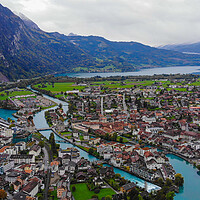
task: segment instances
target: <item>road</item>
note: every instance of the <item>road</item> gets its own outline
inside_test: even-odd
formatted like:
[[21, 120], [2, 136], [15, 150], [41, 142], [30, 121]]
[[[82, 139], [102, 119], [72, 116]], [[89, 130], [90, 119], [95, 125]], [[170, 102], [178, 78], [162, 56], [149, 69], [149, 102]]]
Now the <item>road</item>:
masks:
[[13, 195], [12, 195], [7, 191], [6, 190], [7, 194], [7, 198], [8, 200], [12, 200], [13, 199]]
[[[46, 143], [42, 149], [44, 154], [44, 160], [43, 158], [44, 164], [44, 171], [48, 172], [46, 173], [45, 184], [45, 188], [43, 194], [43, 199], [46, 199], [44, 200], [48, 199], [48, 193], [50, 181], [51, 174], [51, 170], [49, 166], [49, 164], [52, 160], [53, 156], [51, 151], [48, 145]], [[35, 137], [34, 138], [36, 141], [37, 144], [39, 141], [39, 139]]]
[[43, 194], [43, 199], [46, 199], [44, 200], [48, 199], [48, 193], [50, 181], [51, 175], [51, 170], [49, 166], [49, 163], [52, 161], [53, 157], [52, 152], [47, 144], [46, 143], [43, 149], [44, 153], [44, 166], [47, 170], [47, 173], [45, 181], [45, 188]]
[[44, 160], [43, 158], [44, 166], [44, 171], [47, 171], [49, 167], [49, 155], [47, 150], [44, 146], [44, 148], [42, 148], [44, 155]]
[[101, 113], [103, 116], [103, 97], [101, 97]]

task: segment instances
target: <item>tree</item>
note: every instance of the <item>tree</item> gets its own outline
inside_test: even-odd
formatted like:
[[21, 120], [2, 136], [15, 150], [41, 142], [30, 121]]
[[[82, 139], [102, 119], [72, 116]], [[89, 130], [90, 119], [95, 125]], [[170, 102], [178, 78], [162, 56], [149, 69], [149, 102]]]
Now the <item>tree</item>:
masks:
[[38, 145], [42, 148], [44, 147], [44, 141], [41, 140]]
[[97, 188], [93, 191], [97, 194], [101, 191], [99, 190], [101, 189]]
[[112, 197], [109, 195], [108, 194], [105, 198], [105, 200], [112, 200]]
[[125, 191], [124, 196], [124, 200], [127, 200], [127, 193]]
[[137, 189], [135, 188], [133, 188], [128, 194], [128, 195], [130, 198], [130, 200], [138, 200], [138, 197], [139, 193]]
[[7, 120], [10, 124], [12, 121], [13, 120], [9, 117], [8, 116]]
[[175, 196], [175, 192], [173, 191], [169, 192], [166, 194], [166, 200], [173, 200]]
[[158, 185], [162, 186], [164, 183], [162, 178], [158, 178], [157, 181]]
[[89, 148], [89, 149], [88, 153], [92, 155], [93, 155], [94, 151], [94, 149], [93, 148]]
[[106, 140], [110, 140], [110, 135], [107, 133], [106, 132], [105, 138]]
[[140, 194], [138, 196], [138, 200], [144, 200]]
[[116, 131], [113, 135], [113, 140], [116, 141], [117, 139], [117, 135]]
[[7, 193], [4, 191], [6, 190], [0, 189], [0, 199], [5, 199], [7, 197]]
[[175, 185], [179, 186], [183, 186], [184, 180], [184, 179], [180, 173], [179, 173], [175, 175]]
[[98, 195], [94, 194], [96, 195], [92, 195], [92, 198], [99, 199]]
[[167, 177], [165, 184], [165, 185], [170, 187], [172, 184], [172, 180], [168, 178]]
[[123, 176], [120, 181], [120, 186], [125, 185], [126, 184], [126, 180]]
[[116, 175], [115, 173], [115, 178], [118, 179], [116, 178], [121, 178], [121, 174], [117, 173]]
[[142, 144], [142, 140], [140, 138], [139, 142], [140, 146]]
[[56, 146], [54, 134], [52, 133], [51, 133], [49, 138], [49, 142], [51, 145], [51, 149], [53, 153], [53, 154], [57, 156], [58, 154]]
[[72, 192], [75, 192], [76, 191], [76, 187], [74, 186], [72, 186]]
[[15, 127], [15, 124], [11, 124], [9, 127], [10, 130], [12, 127]]
[[200, 171], [200, 165], [198, 165], [196, 166], [199, 171]]
[[12, 183], [9, 188], [9, 191], [14, 191], [14, 185]]

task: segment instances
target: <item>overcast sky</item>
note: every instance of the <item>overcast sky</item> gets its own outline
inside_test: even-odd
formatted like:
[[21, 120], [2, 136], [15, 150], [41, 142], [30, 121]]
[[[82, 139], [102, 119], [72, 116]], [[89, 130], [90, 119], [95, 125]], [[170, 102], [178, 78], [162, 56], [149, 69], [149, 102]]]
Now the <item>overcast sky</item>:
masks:
[[95, 35], [102, 36], [110, 40], [121, 41], [135, 41], [154, 46], [177, 43], [190, 43], [200, 41], [200, 11], [199, 13], [200, 4], [200, 0], [0, 0], [1, 4], [9, 8], [13, 11], [21, 12], [36, 23], [43, 31], [56, 31], [67, 35], [72, 32], [76, 34], [85, 35]]

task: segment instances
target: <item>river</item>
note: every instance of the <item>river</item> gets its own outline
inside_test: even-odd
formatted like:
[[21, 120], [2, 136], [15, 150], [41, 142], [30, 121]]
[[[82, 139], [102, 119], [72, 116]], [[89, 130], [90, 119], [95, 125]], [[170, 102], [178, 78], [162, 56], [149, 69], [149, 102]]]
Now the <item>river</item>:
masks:
[[[45, 119], [45, 111], [50, 110], [48, 109], [44, 110], [43, 110], [35, 114], [33, 120], [35, 125], [37, 129], [46, 128], [48, 128], [49, 127]], [[62, 104], [62, 105], [63, 110], [66, 114], [68, 110], [68, 103], [52, 97], [42, 94], [44, 95], [42, 96], [50, 100], [55, 102], [57, 105]], [[38, 92], [35, 90], [30, 88], [30, 86], [27, 88], [30, 89], [34, 92]], [[55, 109], [59, 106], [54, 106], [56, 107], [49, 108], [51, 109]]]
[[117, 76], [134, 76], [145, 75], [164, 74], [179, 74], [177, 73], [184, 74], [189, 74], [191, 73], [196, 74], [200, 74], [200, 66], [176, 66], [172, 67], [166, 67], [150, 68], [142, 69], [137, 71], [129, 72], [117, 72], [95, 73], [70, 73], [58, 74], [54, 76], [67, 76], [71, 77], [88, 78], [98, 76], [104, 77]]
[[[199, 200], [200, 198], [200, 190], [198, 189], [200, 184], [200, 178], [198, 174], [197, 173], [197, 169], [192, 166], [192, 165], [187, 163], [182, 159], [178, 157], [171, 154], [167, 154], [167, 158], [168, 157], [170, 162], [176, 171], [177, 173], [181, 173], [183, 175], [184, 179], [184, 185], [182, 189], [181, 188], [180, 193], [176, 194], [175, 200]], [[44, 114], [45, 110], [44, 110], [34, 115], [34, 122], [37, 128], [48, 128], [48, 124], [47, 124], [45, 119], [44, 118]], [[121, 170], [117, 168], [114, 168], [115, 173], [119, 173], [124, 177], [129, 180], [134, 182], [138, 182], [138, 186], [144, 187], [144, 181], [141, 179]], [[0, 109], [0, 117], [7, 119], [7, 117], [12, 117], [10, 118], [14, 119], [11, 114], [15, 112], [15, 111]], [[51, 100], [52, 100], [58, 104], [62, 104], [65, 112], [69, 109], [66, 102], [50, 97], [46, 95], [42, 95]], [[80, 152], [81, 157], [83, 157], [91, 161], [94, 161], [98, 159], [90, 155], [84, 151], [76, 147]], [[61, 148], [65, 149], [68, 147], [74, 147], [72, 144], [68, 143], [59, 143]], [[41, 132], [45, 137], [49, 138], [51, 131], [41, 131]], [[156, 186], [150, 183], [148, 183], [148, 190], [155, 189]], [[55, 134], [55, 139], [58, 140], [63, 140], [63, 139], [56, 135]], [[50, 109], [54, 109], [58, 106], [54, 106], [56, 107]]]
[[12, 114], [16, 112], [16, 110], [10, 110], [4, 109], [0, 109], [0, 117], [6, 120], [9, 118], [13, 119], [11, 120], [16, 120], [16, 119]]

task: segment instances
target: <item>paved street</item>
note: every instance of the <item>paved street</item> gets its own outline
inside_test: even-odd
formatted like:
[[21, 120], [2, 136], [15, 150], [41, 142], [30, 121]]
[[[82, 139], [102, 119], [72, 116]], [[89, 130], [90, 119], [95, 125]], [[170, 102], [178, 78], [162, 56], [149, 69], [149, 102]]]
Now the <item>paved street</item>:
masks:
[[44, 163], [44, 171], [48, 171], [47, 170], [49, 167], [49, 157], [47, 149], [45, 147], [43, 148], [42, 149], [44, 153], [44, 161], [43, 159]]

